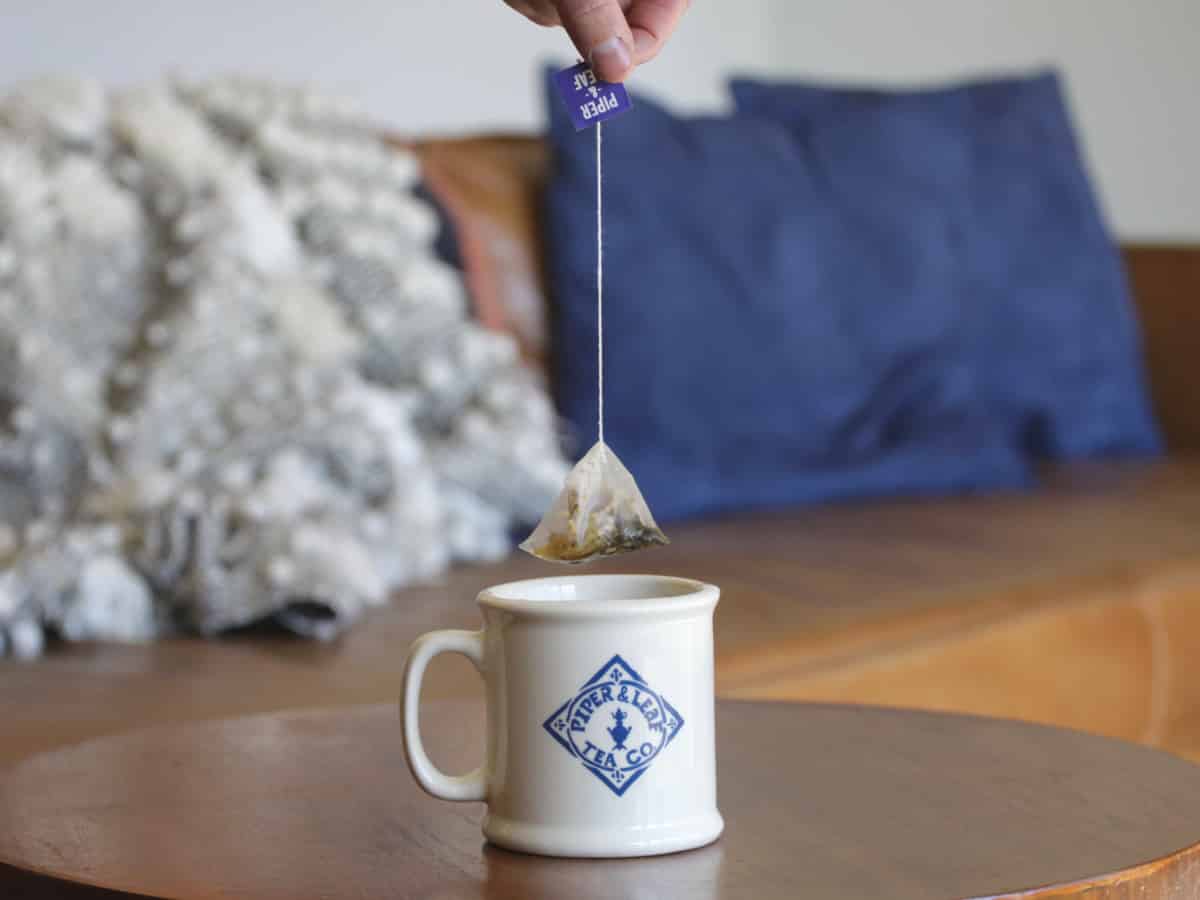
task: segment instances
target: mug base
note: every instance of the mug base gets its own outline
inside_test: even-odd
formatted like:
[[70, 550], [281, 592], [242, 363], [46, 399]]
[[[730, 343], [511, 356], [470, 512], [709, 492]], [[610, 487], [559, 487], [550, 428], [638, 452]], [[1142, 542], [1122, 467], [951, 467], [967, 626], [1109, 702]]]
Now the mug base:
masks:
[[698, 848], [714, 842], [723, 833], [724, 823], [720, 813], [714, 810], [711, 814], [666, 825], [638, 829], [593, 827], [548, 826], [512, 821], [489, 813], [483, 821], [483, 832], [486, 839], [494, 845], [519, 852], [556, 857], [599, 858], [628, 858], [660, 855]]

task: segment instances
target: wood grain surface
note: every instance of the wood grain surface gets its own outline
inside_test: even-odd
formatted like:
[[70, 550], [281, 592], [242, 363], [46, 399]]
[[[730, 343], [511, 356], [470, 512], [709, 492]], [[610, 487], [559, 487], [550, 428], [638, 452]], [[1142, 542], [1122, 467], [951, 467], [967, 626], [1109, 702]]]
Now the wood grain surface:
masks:
[[[269, 716], [146, 730], [86, 743], [30, 759], [0, 781], [0, 896], [61, 896], [64, 882], [172, 898], [594, 898], [887, 898], [891, 900], [999, 897], [1180, 900], [1200, 895], [1200, 767], [1137, 745], [1024, 723], [870, 708], [721, 702], [718, 708], [719, 795], [728, 830], [719, 843], [697, 851], [638, 861], [564, 861], [525, 856], [485, 846], [479, 832], [482, 805], [440, 802], [421, 793], [404, 768], [393, 706]], [[477, 765], [482, 745], [482, 708], [473, 702], [431, 702], [423, 724], [436, 759], [452, 772]]]

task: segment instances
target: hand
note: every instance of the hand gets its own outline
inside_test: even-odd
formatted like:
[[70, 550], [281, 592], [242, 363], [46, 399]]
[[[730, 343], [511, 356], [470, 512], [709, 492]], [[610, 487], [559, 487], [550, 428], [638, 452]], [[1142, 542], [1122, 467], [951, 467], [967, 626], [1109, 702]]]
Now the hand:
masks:
[[612, 82], [623, 81], [634, 67], [654, 58], [675, 28], [690, 0], [504, 0], [508, 5], [536, 23], [548, 27], [563, 26], [583, 58], [589, 61], [599, 79]]

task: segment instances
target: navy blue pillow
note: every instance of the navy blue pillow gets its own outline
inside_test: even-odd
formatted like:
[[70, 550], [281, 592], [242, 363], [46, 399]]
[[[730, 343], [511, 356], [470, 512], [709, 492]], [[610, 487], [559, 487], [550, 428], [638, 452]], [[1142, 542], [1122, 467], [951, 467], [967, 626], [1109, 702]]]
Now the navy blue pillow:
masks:
[[972, 351], [990, 412], [1018, 437], [1025, 452], [1032, 457], [1061, 460], [1108, 456], [1145, 456], [1160, 453], [1161, 441], [1146, 393], [1139, 331], [1119, 253], [1105, 227], [1082, 162], [1058, 79], [1054, 73], [981, 81], [943, 89], [911, 91], [882, 91], [803, 84], [764, 84], [745, 79], [733, 80], [732, 89], [739, 112], [786, 124], [801, 143], [815, 132], [891, 111], [900, 116], [933, 117], [962, 130], [968, 143], [969, 171], [964, 197], [971, 207], [963, 238], [963, 302], [972, 308]]
[[[757, 508], [872, 494], [955, 491], [1025, 484], [1030, 472], [1011, 441], [986, 415], [966, 347], [970, 323], [960, 281], [971, 157], [966, 134], [935, 117], [907, 116], [885, 108], [849, 126], [833, 125], [801, 141], [774, 121], [678, 118], [640, 96], [633, 111], [605, 126], [606, 314], [606, 437], [638, 480], [657, 517], [667, 520], [714, 511]], [[594, 134], [576, 133], [548, 84], [554, 171], [546, 193], [550, 272], [555, 304], [555, 377], [561, 409], [581, 437], [581, 450], [593, 439], [596, 419]]]

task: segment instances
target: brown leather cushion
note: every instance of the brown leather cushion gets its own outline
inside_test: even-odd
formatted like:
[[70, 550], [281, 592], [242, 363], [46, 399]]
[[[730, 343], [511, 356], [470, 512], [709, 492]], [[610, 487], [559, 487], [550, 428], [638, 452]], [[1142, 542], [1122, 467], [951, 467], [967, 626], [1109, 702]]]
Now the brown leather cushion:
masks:
[[484, 324], [507, 331], [516, 337], [526, 359], [544, 367], [548, 349], [546, 287], [544, 277], [541, 230], [541, 197], [549, 166], [549, 150], [539, 138], [500, 136], [424, 142], [416, 145], [428, 183], [454, 218], [467, 265], [469, 286]]

